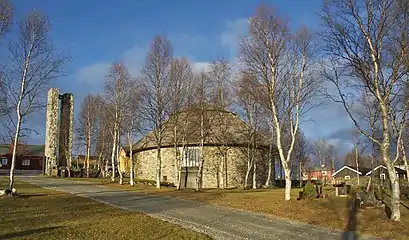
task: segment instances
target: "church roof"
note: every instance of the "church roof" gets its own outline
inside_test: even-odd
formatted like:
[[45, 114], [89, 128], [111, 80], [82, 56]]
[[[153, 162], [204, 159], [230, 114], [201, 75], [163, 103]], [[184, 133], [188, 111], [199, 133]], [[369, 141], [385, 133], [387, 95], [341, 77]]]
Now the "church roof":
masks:
[[[220, 110], [213, 107], [206, 107], [201, 115], [201, 109], [195, 107], [191, 107], [176, 114], [167, 119], [162, 130], [162, 147], [170, 147], [175, 145], [173, 140], [174, 136], [174, 127], [176, 124], [178, 131], [178, 141], [180, 146], [184, 140], [185, 145], [199, 145], [201, 138], [201, 116], [203, 115], [204, 133], [204, 145], [209, 146], [247, 146], [250, 130], [249, 125], [232, 112], [224, 110]], [[156, 148], [156, 136], [154, 131], [151, 131], [134, 145], [133, 149], [135, 152]], [[256, 133], [256, 140], [258, 147], [269, 147], [269, 139], [259, 133]]]

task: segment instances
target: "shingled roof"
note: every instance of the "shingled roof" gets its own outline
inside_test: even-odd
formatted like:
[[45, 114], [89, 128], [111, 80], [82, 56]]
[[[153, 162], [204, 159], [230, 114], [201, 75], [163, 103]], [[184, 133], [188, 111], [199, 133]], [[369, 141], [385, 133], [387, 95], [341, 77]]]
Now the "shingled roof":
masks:
[[[249, 130], [250, 130], [249, 126], [245, 122], [232, 112], [224, 110], [219, 110], [213, 107], [206, 107], [203, 112], [205, 134], [204, 145], [209, 146], [247, 146]], [[169, 147], [173, 146], [173, 121], [176, 117], [178, 120], [179, 134], [184, 136], [185, 145], [190, 146], [195, 145], [199, 145], [200, 141], [200, 133], [201, 111], [198, 107], [191, 107], [180, 112], [176, 115], [172, 116], [167, 120], [163, 129], [162, 147]], [[133, 146], [133, 151], [137, 152], [156, 148], [155, 134], [152, 130]], [[269, 144], [268, 138], [259, 133], [256, 134], [256, 139], [258, 147], [267, 148]], [[180, 135], [179, 143], [181, 144], [182, 140]]]

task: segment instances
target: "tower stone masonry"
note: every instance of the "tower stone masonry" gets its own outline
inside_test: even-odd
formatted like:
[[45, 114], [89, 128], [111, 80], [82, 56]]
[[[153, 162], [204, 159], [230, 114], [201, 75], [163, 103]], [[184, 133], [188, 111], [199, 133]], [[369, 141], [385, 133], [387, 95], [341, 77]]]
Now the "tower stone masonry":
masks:
[[51, 171], [53, 167], [56, 167], [57, 163], [57, 146], [58, 142], [57, 141], [59, 132], [58, 129], [59, 124], [58, 121], [59, 96], [59, 89], [55, 88], [51, 88], [48, 92], [47, 104], [46, 121], [46, 127], [45, 150], [45, 172], [47, 175], [51, 175]]
[[61, 101], [60, 116], [60, 123], [59, 146], [59, 166], [64, 167], [71, 165], [72, 152], [73, 118], [73, 110], [74, 98], [72, 93], [66, 93], [60, 96]]
[[69, 93], [59, 94], [60, 90], [57, 88], [51, 88], [48, 92], [46, 122], [45, 151], [45, 174], [51, 175], [53, 168], [57, 169], [61, 167], [64, 168], [71, 165], [72, 151], [73, 120], [74, 106], [74, 99], [73, 94]]

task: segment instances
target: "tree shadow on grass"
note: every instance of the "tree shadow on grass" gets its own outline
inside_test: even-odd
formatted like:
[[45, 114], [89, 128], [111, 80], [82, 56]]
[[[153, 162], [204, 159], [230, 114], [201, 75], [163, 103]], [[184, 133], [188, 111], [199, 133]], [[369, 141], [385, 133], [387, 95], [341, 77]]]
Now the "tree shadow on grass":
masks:
[[31, 194], [19, 194], [18, 197], [23, 199], [27, 199], [32, 197], [36, 197], [47, 196], [50, 194], [40, 193], [35, 193]]
[[52, 227], [47, 227], [35, 229], [33, 229], [22, 231], [11, 233], [0, 235], [0, 240], [4, 240], [9, 239], [20, 237], [25, 237], [34, 234], [42, 233], [50, 231], [57, 229], [62, 228], [61, 226], [56, 226]]
[[356, 199], [351, 199], [347, 202], [348, 214], [348, 220], [345, 232], [343, 232], [341, 240], [357, 240], [358, 238], [357, 233], [356, 235], [357, 225], [357, 206]]

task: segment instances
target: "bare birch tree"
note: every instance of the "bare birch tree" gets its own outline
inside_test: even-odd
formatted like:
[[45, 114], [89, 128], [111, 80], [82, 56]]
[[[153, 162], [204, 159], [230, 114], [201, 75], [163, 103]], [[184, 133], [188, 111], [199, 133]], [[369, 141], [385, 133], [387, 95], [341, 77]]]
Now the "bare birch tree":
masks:
[[186, 127], [183, 119], [180, 118], [182, 109], [185, 108], [191, 104], [189, 101], [188, 96], [191, 83], [193, 80], [193, 74], [192, 67], [190, 63], [187, 59], [183, 58], [176, 58], [171, 61], [169, 81], [169, 86], [170, 104], [167, 115], [170, 116], [169, 121], [170, 124], [173, 128], [173, 140], [175, 159], [174, 163], [176, 176], [176, 185], [177, 189], [180, 189], [181, 179], [180, 175], [181, 167], [181, 158], [179, 149], [179, 145], [183, 142], [183, 136], [186, 129], [182, 129]]
[[260, 92], [259, 83], [249, 74], [242, 73], [241, 79], [239, 80], [236, 92], [238, 101], [238, 104], [243, 111], [245, 120], [249, 127], [247, 132], [245, 133], [247, 141], [247, 167], [244, 182], [244, 187], [246, 190], [249, 186], [249, 179], [252, 168], [253, 170], [253, 188], [257, 188], [257, 181], [256, 177], [257, 169], [257, 165], [255, 157], [256, 145], [256, 135], [258, 130], [258, 126], [257, 121], [260, 117], [261, 107], [259, 103], [258, 95]]
[[13, 7], [10, 1], [11, 0], [1, 0], [0, 3], [0, 37], [3, 37], [4, 35], [9, 29], [12, 24], [13, 18]]
[[[391, 142], [392, 138], [390, 129], [393, 120], [391, 116], [391, 107], [396, 97], [402, 94], [403, 84], [402, 79], [407, 76], [408, 70], [405, 66], [405, 58], [408, 53], [408, 36], [409, 32], [408, 21], [408, 8], [397, 11], [397, 6], [408, 1], [394, 0], [365, 1], [339, 0], [326, 0], [323, 5], [322, 16], [326, 30], [323, 34], [325, 45], [325, 51], [330, 56], [322, 75], [335, 86], [338, 97], [332, 96], [333, 101], [340, 102], [359, 131], [380, 147], [381, 157], [388, 170], [391, 186], [391, 219], [399, 222], [401, 218], [400, 209], [400, 193], [399, 182], [395, 174], [394, 163], [398, 158], [399, 154], [393, 160], [390, 155]], [[375, 138], [363, 128], [351, 110], [352, 104], [366, 90], [376, 101], [380, 114], [380, 120], [382, 127], [382, 136], [380, 140]], [[407, 104], [402, 104], [400, 108], [401, 112], [397, 121], [398, 143], [406, 118], [405, 109]]]
[[[294, 148], [293, 160], [293, 164], [295, 169], [298, 169], [300, 187], [302, 187], [302, 176], [303, 170], [307, 167], [311, 160], [309, 156], [311, 153], [311, 147], [304, 134], [302, 131], [299, 131], [296, 137], [296, 142]], [[297, 173], [296, 171], [295, 174]]]
[[99, 123], [96, 144], [96, 148], [95, 152], [97, 153], [103, 177], [107, 177], [108, 175], [109, 163], [109, 159], [112, 158], [112, 147], [113, 141], [113, 128], [115, 120], [114, 119], [115, 116], [112, 116], [111, 113], [115, 111], [113, 105], [109, 104], [108, 105], [102, 97], [101, 101], [100, 112], [98, 113]]
[[9, 116], [13, 121], [15, 128], [14, 141], [11, 164], [9, 189], [13, 188], [14, 180], [14, 174], [17, 146], [19, 141], [23, 123], [29, 115], [45, 108], [45, 94], [48, 84], [62, 75], [62, 68], [67, 59], [58, 55], [53, 45], [49, 42], [48, 37], [50, 24], [46, 16], [41, 13], [36, 11], [31, 11], [23, 20], [18, 21], [19, 35], [15, 42], [11, 43], [9, 47], [11, 64], [7, 68], [8, 73], [5, 82], [5, 86], [9, 101], [10, 107], [16, 112], [9, 112]]
[[329, 144], [327, 139], [323, 138], [319, 138], [314, 142], [313, 155], [315, 156], [320, 168], [324, 169], [323, 168], [327, 165], [329, 148]]
[[[111, 67], [107, 76], [105, 80], [105, 102], [112, 107], [106, 108], [110, 116], [113, 121], [111, 133], [112, 139], [112, 146], [111, 159], [112, 171], [111, 180], [115, 182], [115, 162], [118, 163], [118, 157], [120, 138], [121, 129], [120, 129], [123, 119], [126, 98], [127, 88], [130, 86], [131, 76], [127, 68], [123, 64], [119, 63], [114, 63]], [[119, 178], [120, 177], [119, 183], [123, 185], [123, 177], [122, 173], [118, 167]]]
[[202, 187], [203, 174], [204, 162], [205, 157], [204, 154], [204, 145], [205, 139], [209, 132], [208, 129], [208, 125], [209, 121], [207, 108], [208, 98], [208, 87], [209, 79], [207, 74], [203, 71], [196, 75], [197, 87], [195, 92], [197, 97], [195, 104], [195, 108], [199, 114], [199, 119], [198, 123], [200, 132], [200, 139], [199, 146], [200, 150], [199, 163], [199, 168], [197, 173], [196, 182], [196, 191], [199, 191]]
[[225, 188], [228, 187], [227, 178], [227, 149], [225, 145], [229, 140], [229, 137], [226, 133], [228, 128], [228, 124], [224, 118], [225, 114], [222, 113], [227, 110], [227, 109], [231, 103], [231, 99], [229, 96], [229, 89], [231, 81], [230, 79], [231, 75], [231, 67], [229, 62], [222, 58], [215, 61], [210, 65], [210, 70], [207, 74], [208, 78], [208, 83], [211, 93], [210, 100], [216, 107], [218, 114], [216, 118], [211, 120], [218, 126], [218, 134], [214, 134], [214, 136], [218, 136], [218, 139], [213, 139], [213, 141], [219, 143], [218, 149], [221, 157], [219, 166], [220, 167], [221, 179], [220, 177], [221, 188]]
[[141, 84], [143, 89], [141, 98], [142, 98], [141, 108], [143, 117], [153, 132], [157, 152], [156, 183], [156, 187], [161, 188], [161, 170], [162, 166], [161, 155], [161, 151], [163, 138], [163, 134], [165, 129], [166, 111], [170, 101], [168, 91], [169, 86], [168, 81], [172, 56], [170, 43], [167, 39], [161, 36], [156, 36], [152, 43], [144, 66], [142, 72]]
[[129, 84], [126, 95], [126, 99], [124, 108], [124, 112], [123, 127], [126, 137], [129, 149], [129, 157], [130, 185], [133, 186], [134, 184], [134, 161], [133, 150], [134, 140], [136, 136], [140, 130], [140, 123], [141, 119], [140, 112], [139, 107], [140, 109], [140, 99], [141, 91], [139, 87], [138, 82], [133, 80], [129, 82]]
[[86, 152], [85, 163], [86, 175], [89, 179], [90, 163], [90, 159], [91, 151], [95, 145], [98, 129], [98, 113], [100, 112], [101, 100], [101, 96], [98, 95], [88, 94], [83, 100], [78, 118], [77, 127], [77, 136], [79, 140], [82, 140], [85, 145]]
[[[282, 21], [279, 17], [266, 7], [262, 6], [258, 10], [256, 14], [250, 21], [250, 33], [248, 37], [243, 38], [240, 48], [242, 60], [247, 71], [257, 75], [259, 79], [267, 90], [269, 98], [269, 106], [271, 113], [271, 119], [273, 123], [276, 143], [282, 165], [284, 169], [286, 182], [285, 193], [285, 200], [291, 200], [291, 175], [290, 162], [295, 143], [296, 135], [299, 129], [300, 121], [303, 114], [308, 108], [315, 90], [318, 86], [310, 75], [310, 68], [313, 50], [312, 47], [312, 36], [305, 28], [296, 34], [291, 33], [287, 24]], [[290, 142], [288, 149], [284, 147], [285, 135], [289, 136]]]
[[[8, 0], [1, 0], [0, 3], [0, 40], [2, 40], [3, 36], [7, 33], [13, 20], [13, 8], [10, 1]], [[5, 86], [4, 86], [6, 78], [6, 73], [2, 71], [0, 71], [0, 117], [1, 117], [5, 115], [10, 111], [9, 107], [7, 103], [8, 99], [7, 98], [7, 92]], [[1, 133], [0, 133], [0, 137], [6, 137]]]

